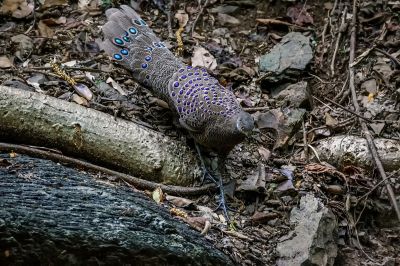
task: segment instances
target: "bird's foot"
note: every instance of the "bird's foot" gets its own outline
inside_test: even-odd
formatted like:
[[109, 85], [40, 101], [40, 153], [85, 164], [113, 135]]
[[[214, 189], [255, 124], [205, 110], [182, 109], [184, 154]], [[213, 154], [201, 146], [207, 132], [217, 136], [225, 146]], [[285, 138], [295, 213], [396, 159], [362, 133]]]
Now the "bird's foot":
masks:
[[220, 192], [218, 205], [216, 209], [214, 211], [222, 210], [224, 216], [228, 224], [230, 222], [230, 218], [229, 215], [228, 210], [231, 211], [235, 212], [236, 211], [228, 207], [226, 202], [225, 195], [224, 187], [223, 183], [222, 176], [218, 176], [218, 180], [217, 187], [219, 188], [219, 192]]
[[218, 181], [214, 177], [209, 171], [205, 165], [205, 163], [199, 146], [196, 142], [195, 145], [197, 152], [198, 153], [201, 164], [201, 169], [203, 174], [201, 180], [201, 185], [203, 185], [205, 181], [205, 180], [209, 180], [218, 185]]

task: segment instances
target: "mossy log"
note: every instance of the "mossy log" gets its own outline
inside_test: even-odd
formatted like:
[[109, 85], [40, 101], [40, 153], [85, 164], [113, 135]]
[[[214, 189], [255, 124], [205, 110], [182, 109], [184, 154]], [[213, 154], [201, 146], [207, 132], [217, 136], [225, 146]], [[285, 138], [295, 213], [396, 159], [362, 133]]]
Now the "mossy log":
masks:
[[9, 158], [9, 154], [0, 154], [0, 265], [232, 265], [230, 259], [214, 247], [201, 235], [176, 218], [171, 217], [165, 208], [158, 206], [141, 193], [135, 192], [124, 184], [118, 184], [96, 178], [95, 176], [66, 167], [51, 161], [20, 155], [14, 158]]
[[98, 111], [42, 94], [4, 86], [0, 86], [0, 140], [10, 141], [59, 149], [65, 154], [80, 158], [149, 180], [166, 184], [183, 185], [191, 184], [195, 178], [199, 178], [200, 170], [194, 154], [185, 143], [171, 138], [163, 134], [126, 120], [119, 119]]

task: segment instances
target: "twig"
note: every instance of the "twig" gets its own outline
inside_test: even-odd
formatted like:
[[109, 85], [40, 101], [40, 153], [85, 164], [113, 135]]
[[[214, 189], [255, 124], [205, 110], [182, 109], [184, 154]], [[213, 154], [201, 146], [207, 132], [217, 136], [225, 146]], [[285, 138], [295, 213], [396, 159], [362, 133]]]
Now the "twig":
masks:
[[168, 34], [169, 38], [173, 38], [174, 36], [172, 28], [172, 16], [171, 11], [172, 13], [172, 7], [174, 4], [174, 0], [170, 0], [166, 7], [167, 20], [168, 26]]
[[373, 47], [369, 48], [361, 54], [361, 55], [357, 57], [353, 63], [351, 63], [352, 68], [353, 67], [360, 63], [375, 47], [375, 44]]
[[[112, 73], [112, 71], [107, 71], [99, 69], [97, 69], [86, 67], [75, 67], [63, 66], [63, 68], [70, 70], [84, 71], [100, 73]], [[50, 70], [53, 68], [49, 67], [30, 67], [32, 68], [27, 68], [27, 70], [31, 69], [32, 70]]]
[[389, 58], [399, 67], [400, 67], [400, 61], [396, 58], [387, 52], [378, 48], [374, 47], [374, 49], [378, 52], [383, 54]]
[[322, 34], [322, 47], [325, 43], [325, 38], [326, 32], [329, 26], [331, 29], [330, 25], [331, 27], [331, 16], [334, 11], [336, 8], [337, 4], [337, 0], [335, 0], [335, 1], [331, 10], [328, 11], [327, 20], [324, 26]]
[[52, 150], [43, 150], [38, 147], [4, 143], [0, 143], [0, 151], [7, 152], [15, 152], [57, 161], [65, 163], [69, 163], [80, 167], [94, 171], [99, 171], [118, 178], [132, 185], [137, 188], [143, 189], [153, 190], [160, 186], [163, 191], [172, 195], [180, 195], [191, 196], [203, 194], [209, 191], [216, 191], [216, 188], [214, 184], [210, 184], [199, 187], [188, 187], [165, 185], [135, 177], [115, 171], [80, 160], [57, 153]]
[[266, 25], [282, 25], [290, 27], [292, 27], [298, 30], [309, 31], [313, 31], [313, 29], [299, 26], [291, 23], [275, 19], [267, 19], [259, 18], [255, 20], [257, 21], [256, 22]]
[[261, 111], [268, 110], [271, 108], [269, 107], [246, 107], [248, 108], [243, 108], [244, 111], [249, 112]]
[[199, 2], [200, 10], [196, 17], [196, 18], [193, 23], [191, 29], [191, 37], [193, 38], [195, 28], [198, 21], [198, 20], [203, 12], [204, 8], [208, 5], [209, 0], [205, 0], [205, 2], [203, 6], [201, 6], [201, 0]]
[[334, 51], [332, 57], [330, 69], [331, 69], [331, 75], [334, 76], [335, 72], [335, 61], [336, 57], [339, 47], [340, 42], [342, 35], [345, 31], [347, 27], [346, 23], [346, 19], [347, 7], [346, 5], [343, 11], [341, 23], [339, 29], [338, 37], [337, 38]]
[[337, 99], [341, 97], [344, 93], [348, 84], [349, 77], [350, 76], [346, 75], [346, 79], [345, 82], [344, 82], [342, 87], [338, 94], [333, 98], [333, 101], [337, 101]]
[[351, 110], [333, 101], [328, 98], [324, 97], [325, 100], [329, 102], [346, 111], [366, 121], [370, 123], [374, 123], [374, 121], [359, 114], [358, 113]]
[[36, 23], [36, 11], [35, 13], [36, 7], [36, 1], [34, 0], [33, 3], [33, 10], [32, 8], [33, 16], [33, 22], [32, 24], [24, 34], [26, 35], [35, 27]]
[[[367, 126], [363, 120], [359, 119], [362, 129], [364, 135], [366, 140], [374, 162], [377, 169], [383, 180], [384, 180], [391, 204], [400, 222], [400, 210], [396, 200], [396, 198], [391, 185], [387, 180], [387, 176], [384, 169], [378, 154], [371, 134], [369, 131]], [[349, 62], [349, 85], [351, 93], [352, 99], [353, 104], [357, 113], [358, 113], [360, 108], [357, 100], [357, 96], [355, 88], [355, 73], [354, 69], [351, 65], [354, 61], [355, 57], [356, 37], [357, 8], [357, 0], [353, 0], [353, 15], [351, 25], [350, 49]]]
[[308, 149], [309, 147], [308, 148], [307, 137], [307, 132], [305, 128], [305, 124], [303, 119], [302, 123], [303, 135], [304, 150], [306, 163], [307, 161], [308, 163], [309, 159]]

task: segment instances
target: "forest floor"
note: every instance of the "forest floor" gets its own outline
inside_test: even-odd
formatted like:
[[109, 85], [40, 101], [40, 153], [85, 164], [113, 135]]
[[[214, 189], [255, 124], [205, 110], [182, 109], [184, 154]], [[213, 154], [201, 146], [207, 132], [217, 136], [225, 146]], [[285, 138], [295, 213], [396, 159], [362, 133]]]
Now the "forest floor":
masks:
[[[229, 206], [239, 212], [231, 212], [230, 231], [226, 230], [224, 218], [219, 212], [211, 212], [212, 227], [205, 236], [237, 263], [243, 265], [274, 265], [278, 257], [276, 246], [291, 229], [290, 212], [305, 194], [312, 193], [336, 215], [338, 252], [336, 265], [400, 265], [400, 224], [392, 205], [399, 202], [400, 188], [399, 165], [383, 173], [374, 163], [359, 164], [357, 159], [340, 157], [335, 160], [318, 152], [319, 141], [342, 136], [362, 137], [369, 134], [372, 139], [384, 138], [400, 142], [400, 1], [358, 1], [355, 14], [352, 1], [275, 1], [231, 0], [181, 1], [144, 0], [132, 2], [142, 17], [167, 46], [186, 63], [204, 65], [224, 85], [232, 89], [243, 107], [254, 116], [260, 131], [252, 138], [238, 145], [227, 158], [228, 183], [226, 189]], [[39, 92], [95, 109], [138, 123], [176, 138], [186, 136], [185, 132], [174, 125], [172, 115], [165, 103], [140, 86], [129, 76], [129, 72], [113, 63], [100, 49], [101, 27], [106, 21], [104, 9], [127, 1], [88, 1], [46, 0], [35, 6], [29, 0], [5, 1], [0, 6], [0, 35], [7, 37], [0, 40], [0, 84]], [[310, 39], [313, 56], [306, 68], [294, 72], [266, 73], [259, 68], [264, 56], [290, 32], [299, 32]], [[76, 92], [51, 69], [50, 62], [63, 65], [66, 72], [78, 82], [86, 84], [94, 97], [87, 97], [87, 92]], [[211, 194], [191, 199], [197, 206], [216, 207], [217, 196]], [[289, 85], [307, 82], [304, 92], [292, 92], [293, 98], [276, 96]], [[182, 207], [190, 216], [207, 216], [195, 210], [183, 208], [189, 202], [184, 198], [164, 204], [168, 207]], [[281, 129], [288, 111], [306, 110], [303, 116]], [[179, 46], [175, 33], [181, 25], [183, 46]], [[211, 154], [207, 159], [207, 165], [215, 166], [216, 158]], [[275, 117], [272, 122], [264, 114], [271, 114]], [[386, 191], [390, 186], [397, 198]], [[274, 122], [277, 124], [264, 127], [259, 125]], [[352, 44], [351, 37], [353, 29], [356, 37]], [[293, 101], [297, 97], [302, 99], [300, 103]], [[351, 24], [356, 14], [356, 25]], [[355, 63], [349, 69], [349, 61]]]

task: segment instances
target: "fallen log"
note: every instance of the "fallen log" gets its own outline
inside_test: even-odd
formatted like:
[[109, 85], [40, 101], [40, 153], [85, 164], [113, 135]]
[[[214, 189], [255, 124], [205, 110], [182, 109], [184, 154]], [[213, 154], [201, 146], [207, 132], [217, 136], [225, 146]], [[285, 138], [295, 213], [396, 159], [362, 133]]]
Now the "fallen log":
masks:
[[[373, 168], [372, 156], [365, 139], [357, 136], [347, 135], [341, 135], [320, 140], [314, 145], [320, 160], [324, 160], [333, 165], [342, 165], [350, 162], [353, 165], [366, 168], [372, 170]], [[400, 141], [396, 140], [380, 138], [376, 138], [374, 141], [378, 154], [383, 166], [386, 171], [391, 171], [400, 169]]]
[[230, 259], [220, 251], [216, 249], [198, 233], [179, 220], [174, 218], [163, 208], [158, 206], [141, 193], [135, 192], [125, 185], [109, 182], [50, 161], [22, 155], [12, 158], [7, 154], [0, 154], [0, 265], [232, 265]]
[[55, 148], [66, 154], [81, 158], [149, 180], [166, 184], [187, 185], [200, 175], [200, 170], [194, 154], [183, 142], [169, 137], [163, 134], [126, 120], [118, 119], [104, 113], [72, 103], [41, 94], [8, 87], [0, 86], [0, 140]]

